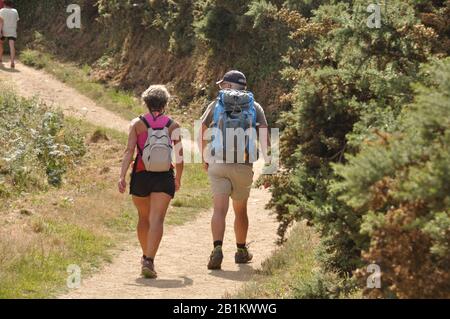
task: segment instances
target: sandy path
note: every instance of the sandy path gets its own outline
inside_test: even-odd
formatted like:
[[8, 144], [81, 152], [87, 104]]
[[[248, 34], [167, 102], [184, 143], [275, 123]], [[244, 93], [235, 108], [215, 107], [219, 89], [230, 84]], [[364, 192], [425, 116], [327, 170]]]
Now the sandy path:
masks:
[[[234, 264], [234, 252], [233, 213], [230, 209], [224, 249], [225, 258], [222, 271], [210, 271], [205, 268], [211, 248], [210, 221], [211, 211], [202, 212], [197, 219], [182, 226], [171, 226], [166, 229], [156, 261], [156, 267], [160, 277], [156, 280], [145, 280], [140, 277], [140, 250], [134, 233], [130, 234], [130, 244], [126, 244], [116, 252], [112, 263], [104, 266], [102, 270], [89, 278], [83, 278], [82, 287], [71, 291], [60, 298], [220, 298], [227, 293], [231, 294], [245, 282], [249, 280], [255, 271], [275, 248], [277, 221], [264, 207], [270, 197], [267, 191], [253, 188], [249, 206], [249, 216], [250, 220], [249, 239], [255, 256], [252, 264], [239, 266]], [[91, 100], [42, 71], [38, 71], [17, 63], [15, 72], [0, 67], [0, 78], [13, 84], [18, 93], [26, 97], [38, 96], [47, 103], [57, 105], [63, 108], [65, 114], [85, 119], [94, 124], [126, 132], [130, 122], [97, 105]], [[258, 173], [261, 164], [254, 167]], [[185, 146], [194, 144], [184, 141]]]

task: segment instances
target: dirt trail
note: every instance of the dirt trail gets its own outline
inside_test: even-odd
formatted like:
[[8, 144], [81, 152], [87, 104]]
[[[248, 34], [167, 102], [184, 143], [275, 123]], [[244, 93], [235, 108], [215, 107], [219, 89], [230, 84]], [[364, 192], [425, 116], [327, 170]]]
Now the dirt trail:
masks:
[[[197, 219], [182, 226], [171, 226], [166, 229], [156, 261], [156, 266], [159, 276], [158, 280], [146, 280], [141, 278], [139, 265], [141, 253], [135, 234], [130, 234], [130, 244], [126, 244], [117, 251], [111, 264], [105, 265], [103, 269], [89, 278], [83, 278], [81, 288], [70, 292], [60, 298], [221, 298], [227, 293], [231, 294], [250, 278], [275, 248], [277, 221], [264, 207], [270, 197], [267, 191], [260, 189], [253, 189], [249, 205], [249, 215], [250, 221], [249, 238], [254, 256], [254, 262], [248, 265], [238, 266], [234, 264], [234, 252], [233, 213], [231, 208], [227, 220], [227, 228], [224, 249], [225, 258], [222, 271], [207, 271], [206, 264], [211, 248], [210, 221], [211, 211], [202, 212]], [[44, 72], [35, 70], [18, 63], [16, 71], [0, 68], [0, 78], [12, 83], [18, 93], [26, 97], [37, 96], [47, 103], [57, 105], [63, 108], [65, 114], [85, 119], [94, 124], [119, 130], [124, 132], [128, 130], [129, 122], [96, 104], [91, 100]], [[257, 174], [260, 170], [261, 162], [254, 167]], [[184, 145], [192, 147], [192, 143], [185, 141]]]

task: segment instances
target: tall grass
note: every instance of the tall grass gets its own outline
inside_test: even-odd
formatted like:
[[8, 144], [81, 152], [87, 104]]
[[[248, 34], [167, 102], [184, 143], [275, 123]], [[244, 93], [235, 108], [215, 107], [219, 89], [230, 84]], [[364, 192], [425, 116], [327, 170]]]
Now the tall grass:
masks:
[[0, 197], [5, 197], [14, 192], [29, 191], [33, 189], [43, 189], [49, 185], [56, 186], [61, 185], [63, 177], [68, 167], [74, 164], [85, 152], [83, 139], [74, 127], [65, 126], [63, 114], [56, 109], [42, 104], [35, 100], [21, 99], [0, 83], [0, 138], [1, 142], [0, 147]]
[[86, 275], [86, 270], [91, 271], [94, 267], [98, 267], [101, 261], [107, 259], [107, 249], [111, 246], [108, 237], [98, 235], [87, 229], [74, 224], [70, 224], [55, 220], [38, 217], [34, 217], [25, 226], [30, 233], [26, 235], [20, 233], [20, 237], [13, 232], [1, 231], [0, 236], [0, 299], [7, 298], [46, 298], [54, 294], [56, 286], [62, 286], [67, 280], [67, 267], [71, 264], [79, 265], [83, 271], [82, 276]]
[[[238, 292], [237, 298], [246, 298], [307, 299], [339, 298], [341, 280], [336, 273], [325, 271], [320, 262], [321, 247], [319, 245], [319, 238], [312, 228], [303, 223], [297, 225], [292, 231], [286, 244], [284, 245], [262, 264], [262, 268], [258, 274]], [[357, 295], [346, 295], [353, 297]]]

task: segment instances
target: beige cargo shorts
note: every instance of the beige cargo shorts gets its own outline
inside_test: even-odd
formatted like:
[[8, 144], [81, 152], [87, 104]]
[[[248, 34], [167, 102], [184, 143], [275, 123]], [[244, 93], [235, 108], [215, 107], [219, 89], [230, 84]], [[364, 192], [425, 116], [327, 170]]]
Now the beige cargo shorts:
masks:
[[229, 195], [233, 200], [240, 201], [248, 199], [250, 195], [251, 188], [253, 181], [253, 169], [251, 165], [220, 163], [210, 163], [208, 170], [208, 174], [211, 185], [212, 191], [214, 195]]

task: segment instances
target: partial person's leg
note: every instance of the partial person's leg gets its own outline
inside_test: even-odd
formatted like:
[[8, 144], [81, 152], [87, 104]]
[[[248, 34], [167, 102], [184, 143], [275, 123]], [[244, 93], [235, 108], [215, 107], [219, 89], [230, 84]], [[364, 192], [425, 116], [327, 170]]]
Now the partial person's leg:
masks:
[[158, 250], [163, 235], [164, 227], [164, 221], [170, 201], [172, 200], [172, 197], [165, 193], [152, 193], [150, 197], [151, 198], [150, 221], [150, 230], [148, 234], [147, 247], [145, 255], [149, 258], [154, 259]]
[[232, 190], [231, 181], [226, 177], [227, 173], [227, 165], [221, 164], [213, 164], [209, 166], [208, 173], [211, 184], [212, 191], [214, 195], [214, 210], [211, 222], [211, 227], [213, 239], [214, 249], [211, 254], [207, 269], [214, 270], [221, 269], [221, 265], [223, 260], [223, 255], [222, 248], [226, 225], [226, 217], [229, 207], [229, 198]]
[[229, 195], [225, 194], [215, 194], [214, 197], [214, 211], [212, 219], [211, 224], [212, 233], [214, 242], [223, 242], [226, 226], [226, 217], [229, 207]]
[[141, 197], [133, 196], [133, 202], [137, 209], [139, 214], [139, 219], [137, 227], [137, 232], [139, 241], [142, 248], [143, 254], [144, 256], [147, 250], [148, 236], [150, 228], [150, 213], [151, 205], [150, 196], [146, 197]]
[[249, 222], [247, 210], [248, 199], [244, 200], [233, 200], [233, 206], [235, 214], [235, 220], [234, 227], [236, 239], [236, 244], [237, 242], [239, 248], [246, 245], [248, 230], [249, 226]]
[[2, 61], [3, 57], [3, 42], [0, 38], [0, 63], [2, 63], [3, 59]]
[[229, 194], [224, 194], [216, 193], [214, 196], [214, 211], [211, 223], [211, 227], [212, 231], [214, 248], [210, 256], [210, 259], [208, 263], [208, 269], [212, 270], [216, 270], [221, 269], [221, 265], [223, 260], [223, 255], [222, 248], [226, 226], [226, 216], [228, 211], [229, 205]]
[[237, 251], [235, 255], [235, 262], [238, 264], [244, 264], [248, 263], [253, 259], [253, 255], [249, 251], [247, 247], [247, 239], [249, 224], [248, 213], [247, 209], [248, 199], [242, 200], [233, 200], [233, 206], [235, 213], [235, 222], [234, 227], [236, 239], [237, 247]]
[[230, 170], [230, 174], [233, 187], [233, 191], [231, 197], [233, 201], [233, 206], [235, 213], [235, 222], [234, 227], [237, 246], [237, 251], [235, 257], [235, 262], [239, 264], [244, 264], [250, 262], [253, 258], [252, 254], [248, 251], [247, 244], [247, 239], [249, 223], [247, 208], [251, 188], [253, 181], [253, 172], [251, 166], [241, 165], [237, 164]]
[[16, 54], [15, 45], [15, 41], [13, 40], [9, 40], [10, 53], [11, 59], [11, 67], [14, 68], [15, 66], [15, 58]]

